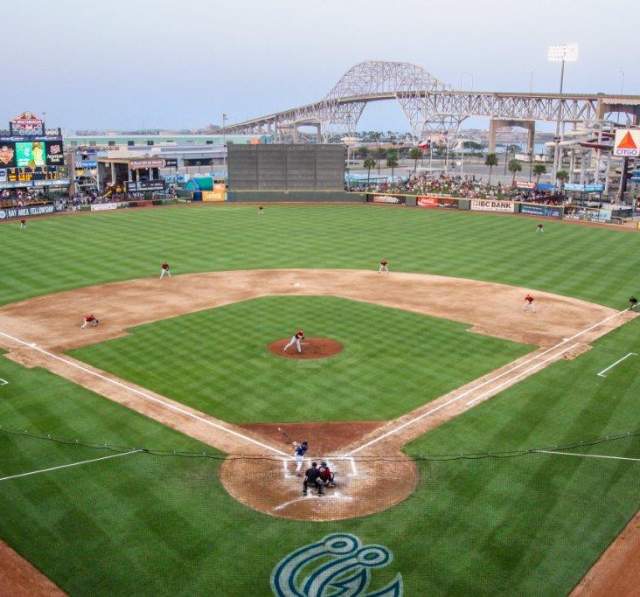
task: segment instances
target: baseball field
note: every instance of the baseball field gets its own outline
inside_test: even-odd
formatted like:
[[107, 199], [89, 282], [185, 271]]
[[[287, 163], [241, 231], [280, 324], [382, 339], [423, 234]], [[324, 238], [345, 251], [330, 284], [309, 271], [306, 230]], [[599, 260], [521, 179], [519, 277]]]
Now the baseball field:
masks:
[[[340, 595], [515, 595], [604, 594], [635, 579], [621, 552], [608, 549], [640, 509], [639, 322], [627, 308], [629, 296], [639, 293], [640, 236], [632, 232], [549, 221], [538, 234], [535, 219], [425, 209], [271, 205], [259, 216], [255, 206], [169, 207], [31, 219], [25, 231], [12, 222], [0, 225], [3, 268], [0, 295], [0, 540], [0, 593], [21, 595], [267, 595], [332, 597]], [[302, 496], [302, 478], [295, 475], [294, 442], [309, 441], [302, 468], [326, 460], [335, 473], [335, 486]], [[305, 331], [300, 354], [280, 349], [299, 328]], [[79, 329], [88, 312], [100, 319], [98, 327]], [[173, 277], [159, 280], [161, 262], [170, 262]], [[390, 260], [390, 274], [375, 271], [381, 258]], [[525, 294], [534, 295], [534, 309], [524, 309]]]

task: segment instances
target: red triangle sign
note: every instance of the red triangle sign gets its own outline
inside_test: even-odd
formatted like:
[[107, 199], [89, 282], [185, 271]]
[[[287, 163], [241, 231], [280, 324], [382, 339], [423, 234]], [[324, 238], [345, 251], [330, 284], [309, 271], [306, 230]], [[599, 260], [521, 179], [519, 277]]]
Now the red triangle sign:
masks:
[[617, 147], [619, 149], [637, 149], [637, 146], [632, 137], [630, 131], [627, 132], [620, 142]]

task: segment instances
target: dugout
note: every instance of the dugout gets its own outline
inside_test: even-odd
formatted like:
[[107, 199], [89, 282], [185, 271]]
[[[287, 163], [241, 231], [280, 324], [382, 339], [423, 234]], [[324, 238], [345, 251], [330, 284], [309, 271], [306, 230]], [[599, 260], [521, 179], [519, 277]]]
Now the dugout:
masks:
[[309, 145], [295, 144], [237, 145], [229, 144], [228, 149], [228, 201], [311, 201], [315, 202], [332, 201], [357, 201], [365, 198], [345, 192], [344, 185], [346, 146], [338, 144], [321, 144]]

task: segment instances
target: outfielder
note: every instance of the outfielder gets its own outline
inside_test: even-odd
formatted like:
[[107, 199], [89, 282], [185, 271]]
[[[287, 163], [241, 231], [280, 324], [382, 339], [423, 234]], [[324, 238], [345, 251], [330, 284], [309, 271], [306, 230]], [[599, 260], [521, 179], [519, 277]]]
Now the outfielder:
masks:
[[166, 276], [171, 277], [170, 267], [168, 263], [164, 261], [161, 265], [161, 272], [160, 279], [161, 279]]
[[300, 477], [304, 459], [304, 457], [308, 449], [308, 442], [305, 440], [300, 443], [296, 442], [293, 443], [294, 449], [294, 454], [296, 465], [296, 475]]
[[304, 333], [302, 329], [299, 329], [295, 335], [291, 337], [290, 341], [282, 348], [283, 352], [286, 352], [290, 347], [295, 345], [296, 349], [298, 353], [302, 353], [301, 343], [304, 338]]

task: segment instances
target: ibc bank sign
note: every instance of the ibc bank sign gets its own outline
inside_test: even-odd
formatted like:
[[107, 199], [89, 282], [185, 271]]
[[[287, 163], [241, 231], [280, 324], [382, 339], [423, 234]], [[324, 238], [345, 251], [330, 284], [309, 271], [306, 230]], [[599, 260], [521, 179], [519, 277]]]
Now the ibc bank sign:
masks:
[[614, 156], [621, 157], [640, 157], [640, 129], [618, 129], [615, 134], [614, 149]]
[[504, 212], [514, 213], [514, 203], [510, 201], [485, 199], [472, 199], [470, 206], [471, 210], [481, 211]]

